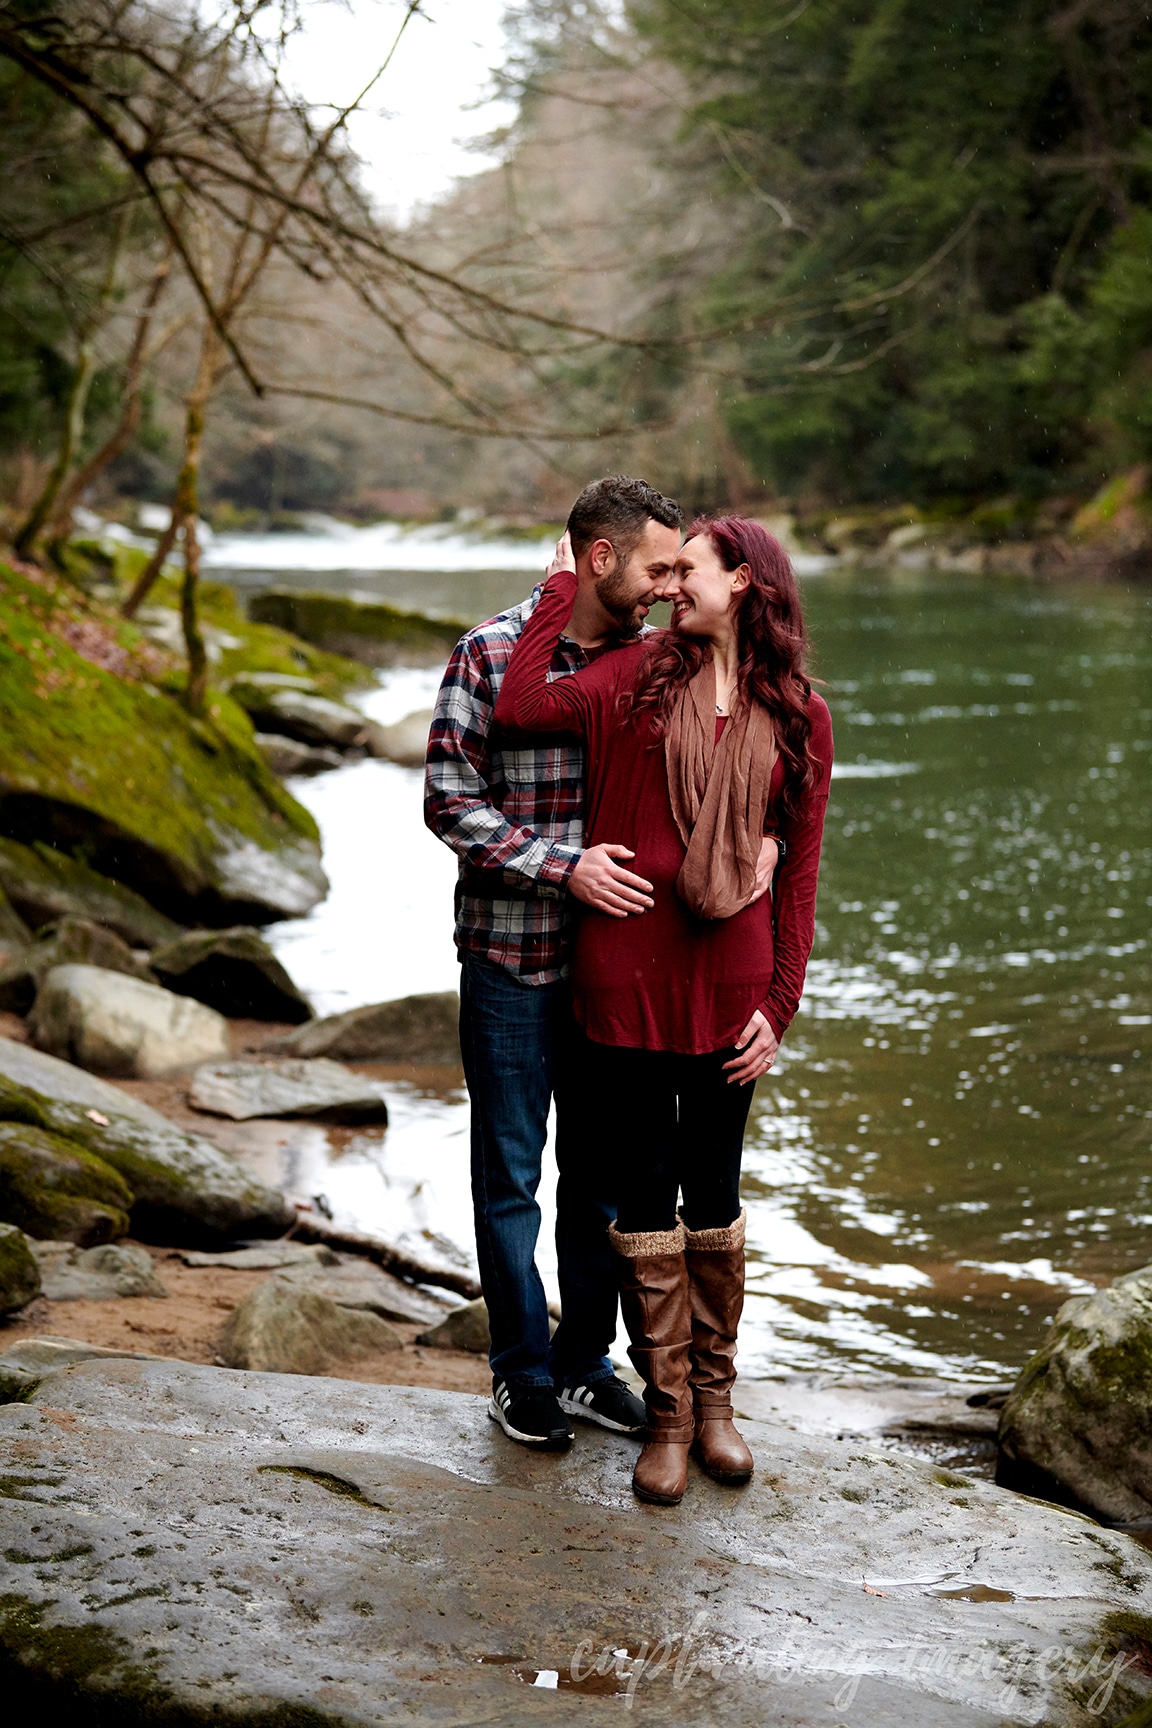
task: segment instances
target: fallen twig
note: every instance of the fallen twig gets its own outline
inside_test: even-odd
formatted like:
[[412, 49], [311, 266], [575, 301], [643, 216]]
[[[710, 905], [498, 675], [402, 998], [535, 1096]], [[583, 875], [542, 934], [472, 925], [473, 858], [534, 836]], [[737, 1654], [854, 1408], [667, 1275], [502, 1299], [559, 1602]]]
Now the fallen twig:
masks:
[[391, 1273], [410, 1282], [444, 1288], [472, 1300], [482, 1295], [479, 1282], [467, 1274], [423, 1263], [378, 1238], [339, 1229], [321, 1221], [310, 1213], [301, 1211], [291, 1235], [297, 1240], [322, 1244], [335, 1250], [363, 1255]]

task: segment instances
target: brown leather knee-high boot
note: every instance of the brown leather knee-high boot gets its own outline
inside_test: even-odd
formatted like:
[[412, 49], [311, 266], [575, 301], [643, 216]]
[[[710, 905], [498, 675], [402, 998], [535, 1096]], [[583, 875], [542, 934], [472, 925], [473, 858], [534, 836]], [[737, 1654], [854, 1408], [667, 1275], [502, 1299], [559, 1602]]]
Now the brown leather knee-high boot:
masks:
[[653, 1504], [674, 1505], [681, 1500], [687, 1483], [687, 1454], [693, 1438], [693, 1416], [689, 1378], [691, 1323], [683, 1227], [679, 1222], [672, 1231], [622, 1234], [611, 1225], [609, 1235], [621, 1269], [621, 1310], [631, 1343], [629, 1353], [644, 1382], [648, 1424], [646, 1442], [633, 1472], [633, 1488], [638, 1497]]
[[754, 1458], [733, 1423], [731, 1395], [736, 1376], [737, 1332], [744, 1300], [746, 1215], [743, 1209], [733, 1224], [725, 1228], [685, 1231], [686, 1259], [690, 1296], [692, 1337], [690, 1378], [694, 1411], [694, 1452], [703, 1468], [717, 1481], [734, 1485], [746, 1483], [752, 1472]]

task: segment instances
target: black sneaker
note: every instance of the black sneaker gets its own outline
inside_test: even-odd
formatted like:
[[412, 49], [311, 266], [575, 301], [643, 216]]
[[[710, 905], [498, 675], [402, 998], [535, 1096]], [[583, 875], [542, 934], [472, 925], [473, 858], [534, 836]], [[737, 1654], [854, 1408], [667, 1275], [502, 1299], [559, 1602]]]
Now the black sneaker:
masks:
[[566, 1451], [572, 1444], [574, 1435], [552, 1388], [539, 1386], [518, 1386], [499, 1381], [495, 1386], [487, 1414], [500, 1425], [507, 1436], [517, 1442], [543, 1450]]
[[617, 1432], [638, 1433], [647, 1427], [646, 1407], [619, 1378], [613, 1377], [587, 1385], [565, 1386], [558, 1391], [559, 1407], [566, 1413], [583, 1418]]

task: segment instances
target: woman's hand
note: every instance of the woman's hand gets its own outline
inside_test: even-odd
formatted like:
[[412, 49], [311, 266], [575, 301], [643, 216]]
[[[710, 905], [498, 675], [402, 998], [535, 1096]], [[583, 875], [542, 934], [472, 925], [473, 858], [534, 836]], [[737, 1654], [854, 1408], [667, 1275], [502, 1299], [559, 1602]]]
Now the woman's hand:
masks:
[[728, 1083], [748, 1084], [760, 1078], [771, 1068], [779, 1047], [779, 1042], [768, 1020], [760, 1010], [756, 1010], [735, 1043], [740, 1052], [739, 1056], [724, 1064], [725, 1071], [730, 1071]]
[[557, 543], [554, 555], [548, 567], [546, 574], [546, 579], [561, 571], [567, 571], [575, 573], [576, 564], [569, 533], [566, 531]]
[[765, 835], [762, 840], [756, 867], [755, 890], [748, 904], [754, 904], [768, 891], [771, 886], [779, 858], [779, 846], [775, 836]]

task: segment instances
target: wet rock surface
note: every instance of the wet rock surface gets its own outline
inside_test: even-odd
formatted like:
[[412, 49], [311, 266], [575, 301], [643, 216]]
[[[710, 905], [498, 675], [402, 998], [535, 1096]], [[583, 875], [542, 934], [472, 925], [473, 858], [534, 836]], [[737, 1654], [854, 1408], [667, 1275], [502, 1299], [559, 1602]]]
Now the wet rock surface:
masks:
[[286, 778], [295, 775], [312, 775], [333, 770], [344, 766], [347, 759], [343, 753], [335, 749], [310, 745], [276, 734], [256, 731], [253, 741], [270, 770], [279, 777]]
[[455, 992], [439, 992], [416, 995], [354, 1009], [313, 1021], [269, 1047], [278, 1051], [306, 1057], [328, 1056], [348, 1060], [450, 1064], [459, 1064], [459, 998]]
[[43, 1295], [53, 1301], [88, 1300], [106, 1300], [141, 1296], [163, 1298], [169, 1294], [155, 1272], [152, 1259], [146, 1250], [132, 1244], [109, 1244], [82, 1250], [70, 1242], [36, 1241], [30, 1245], [41, 1275]]
[[387, 1104], [374, 1084], [335, 1061], [324, 1059], [289, 1059], [275, 1063], [235, 1062], [205, 1064], [195, 1072], [188, 1094], [190, 1105], [199, 1110], [241, 1121], [260, 1117], [283, 1118], [305, 1117], [341, 1124], [388, 1123]]
[[270, 588], [249, 599], [248, 612], [254, 621], [276, 625], [323, 649], [373, 666], [410, 665], [444, 665], [450, 652], [468, 626], [457, 621], [435, 619], [416, 613], [406, 612], [382, 602], [362, 601], [342, 594], [287, 588]]
[[358, 1255], [336, 1252], [323, 1245], [287, 1241], [214, 1253], [191, 1251], [181, 1256], [190, 1269], [221, 1267], [245, 1271], [271, 1270], [288, 1282], [311, 1289], [342, 1307], [365, 1310], [384, 1319], [426, 1325], [443, 1317], [447, 1302], [392, 1275]]
[[11, 1315], [26, 1307], [41, 1291], [41, 1272], [30, 1242], [18, 1227], [8, 1224], [0, 1224], [0, 1315]]
[[343, 1362], [401, 1348], [401, 1340], [386, 1322], [373, 1313], [343, 1307], [306, 1284], [301, 1287], [277, 1276], [259, 1287], [234, 1308], [220, 1336], [220, 1358], [227, 1366], [289, 1374], [317, 1375], [336, 1368]]
[[82, 1246], [97, 1245], [126, 1234], [134, 1196], [118, 1172], [99, 1157], [59, 1135], [23, 1122], [0, 1122], [0, 1218], [35, 1238], [64, 1240]]
[[228, 930], [191, 932], [153, 951], [149, 964], [154, 975], [167, 990], [193, 998], [227, 1016], [297, 1024], [312, 1018], [312, 1008], [259, 932], [251, 927], [239, 926]]
[[[41, 1127], [95, 1154], [124, 1178], [133, 1193], [132, 1224], [137, 1235], [153, 1242], [206, 1245], [227, 1239], [280, 1235], [294, 1222], [295, 1214], [282, 1195], [256, 1181], [234, 1159], [204, 1138], [181, 1129], [137, 1099], [67, 1063], [10, 1040], [0, 1039], [0, 1118]], [[41, 1233], [49, 1238], [59, 1233], [48, 1228]]]
[[279, 733], [309, 745], [345, 749], [368, 744], [370, 722], [360, 711], [307, 692], [282, 688], [266, 691], [258, 703], [250, 699], [246, 706], [255, 725], [262, 733]]
[[43, 978], [28, 1028], [39, 1049], [93, 1071], [125, 1078], [155, 1078], [229, 1053], [226, 1021], [215, 1010], [154, 985], [94, 966], [69, 964], [54, 969]]
[[1028, 1492], [1068, 1496], [1106, 1521], [1152, 1530], [1152, 1372], [1152, 1266], [1118, 1277], [1109, 1288], [1068, 1300], [1059, 1310], [1043, 1348], [1025, 1367], [1004, 1406], [1000, 1421], [998, 1480]]
[[[617, 1723], [630, 1692], [640, 1724], [882, 1728], [999, 1728], [1007, 1721], [1067, 1728], [1118, 1718], [1141, 1703], [1149, 1683], [1122, 1648], [1152, 1609], [1152, 1559], [1130, 1541], [1080, 1518], [915, 1461], [750, 1422], [758, 1473], [745, 1491], [726, 1490], [691, 1468], [688, 1495], [675, 1510], [638, 1507], [627, 1486], [636, 1444], [583, 1423], [570, 1454], [538, 1456], [508, 1443], [487, 1418], [481, 1397], [226, 1371], [156, 1361], [103, 1359], [48, 1372], [27, 1402], [0, 1409], [0, 1466], [10, 1487], [0, 1504], [0, 1669], [13, 1704], [69, 1712], [69, 1722], [144, 1722], [160, 1697], [173, 1724], [232, 1718], [343, 1724]], [[1089, 1718], [1086, 1703], [1104, 1685], [1105, 1713]]]

